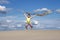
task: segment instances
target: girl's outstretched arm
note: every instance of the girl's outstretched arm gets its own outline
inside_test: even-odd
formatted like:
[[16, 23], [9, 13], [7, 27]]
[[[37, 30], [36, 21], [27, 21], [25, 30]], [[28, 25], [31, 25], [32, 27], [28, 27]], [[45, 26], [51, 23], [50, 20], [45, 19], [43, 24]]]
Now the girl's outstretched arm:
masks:
[[33, 15], [32, 17], [31, 15], [31, 19], [36, 16], [37, 15]]
[[24, 15], [27, 19], [26, 13], [24, 13]]

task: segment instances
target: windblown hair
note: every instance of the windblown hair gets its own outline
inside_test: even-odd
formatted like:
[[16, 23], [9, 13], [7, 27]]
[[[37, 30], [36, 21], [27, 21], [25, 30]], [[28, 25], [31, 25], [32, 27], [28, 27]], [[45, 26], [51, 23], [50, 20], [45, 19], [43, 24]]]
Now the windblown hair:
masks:
[[31, 16], [32, 15], [28, 12], [27, 11], [27, 16]]

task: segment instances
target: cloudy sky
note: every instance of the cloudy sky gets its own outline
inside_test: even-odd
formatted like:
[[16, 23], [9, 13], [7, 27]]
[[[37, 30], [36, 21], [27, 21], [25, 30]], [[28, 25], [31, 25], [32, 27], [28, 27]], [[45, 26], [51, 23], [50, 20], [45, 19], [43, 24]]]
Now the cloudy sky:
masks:
[[32, 23], [34, 27], [34, 29], [60, 29], [60, 7], [59, 3], [60, 5], [60, 0], [0, 0], [0, 29], [3, 30], [4, 29], [5, 30], [11, 28], [12, 29], [21, 28], [19, 29], [24, 29], [25, 24], [25, 20], [26, 20], [23, 14], [25, 14], [21, 11], [25, 10], [23, 11], [31, 12], [32, 14], [36, 12], [36, 13], [40, 12], [39, 13], [43, 11], [49, 11], [50, 14], [45, 16], [37, 16], [32, 19]]

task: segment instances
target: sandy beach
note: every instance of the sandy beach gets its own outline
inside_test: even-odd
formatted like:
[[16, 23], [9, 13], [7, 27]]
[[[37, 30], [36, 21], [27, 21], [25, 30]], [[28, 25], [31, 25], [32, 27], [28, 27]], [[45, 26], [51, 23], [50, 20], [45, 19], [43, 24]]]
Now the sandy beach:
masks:
[[0, 34], [0, 40], [60, 40], [60, 30], [21, 30], [17, 31], [1, 31]]

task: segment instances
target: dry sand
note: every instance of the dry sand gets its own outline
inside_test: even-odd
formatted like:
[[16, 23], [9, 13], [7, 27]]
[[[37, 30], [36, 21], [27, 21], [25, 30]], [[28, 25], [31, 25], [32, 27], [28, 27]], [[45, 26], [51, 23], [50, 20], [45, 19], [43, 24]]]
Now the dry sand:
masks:
[[22, 30], [18, 31], [8, 31], [0, 32], [0, 40], [60, 40], [60, 30], [47, 30], [49, 31], [45, 30], [28, 30], [30, 31], [25, 30], [21, 31]]

